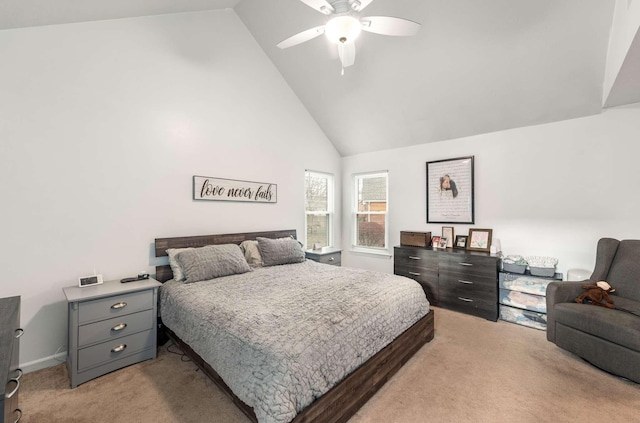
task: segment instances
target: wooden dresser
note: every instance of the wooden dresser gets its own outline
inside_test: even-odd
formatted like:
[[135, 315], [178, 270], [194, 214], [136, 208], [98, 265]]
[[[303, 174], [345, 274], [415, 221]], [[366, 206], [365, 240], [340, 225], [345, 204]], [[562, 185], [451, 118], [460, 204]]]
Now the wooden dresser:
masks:
[[395, 246], [394, 251], [394, 273], [414, 279], [421, 284], [431, 304], [477, 316], [494, 321], [498, 320], [498, 283], [499, 257], [493, 256], [488, 253], [449, 248], [445, 249], [434, 249], [426, 247]]
[[0, 417], [0, 423], [17, 422], [21, 420], [22, 412], [19, 407], [18, 400], [18, 395], [22, 371], [18, 368], [19, 362], [19, 339], [22, 335], [24, 331], [19, 328], [20, 320], [20, 297], [16, 296], [14, 297], [4, 298], [0, 299], [0, 374], [3, 392], [0, 398], [0, 406], [2, 410]]

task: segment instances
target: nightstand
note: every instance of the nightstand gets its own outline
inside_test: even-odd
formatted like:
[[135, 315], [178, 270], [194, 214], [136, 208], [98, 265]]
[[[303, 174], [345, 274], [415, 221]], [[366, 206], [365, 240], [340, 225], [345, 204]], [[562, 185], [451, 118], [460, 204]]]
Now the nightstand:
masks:
[[330, 247], [323, 247], [322, 249], [316, 250], [306, 250], [306, 258], [320, 263], [328, 264], [337, 266], [341, 266], [341, 249]]
[[152, 278], [123, 284], [118, 281], [109, 281], [104, 284], [86, 287], [68, 287], [63, 289], [68, 303], [68, 345], [67, 362], [72, 388], [92, 379], [135, 363], [156, 357], [157, 293], [160, 283]]

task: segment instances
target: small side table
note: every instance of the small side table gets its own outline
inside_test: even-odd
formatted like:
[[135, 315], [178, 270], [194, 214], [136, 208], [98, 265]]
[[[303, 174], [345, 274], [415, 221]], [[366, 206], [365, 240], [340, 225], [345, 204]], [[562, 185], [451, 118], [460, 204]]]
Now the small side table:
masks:
[[341, 266], [341, 249], [336, 248], [332, 247], [324, 247], [318, 250], [306, 250], [306, 258], [317, 262], [337, 266]]
[[67, 362], [72, 388], [97, 377], [144, 360], [155, 358], [157, 353], [157, 293], [161, 283], [154, 279], [149, 279], [126, 283], [122, 283], [118, 280], [105, 282], [100, 285], [85, 287], [72, 286], [63, 289], [68, 303], [68, 343]]

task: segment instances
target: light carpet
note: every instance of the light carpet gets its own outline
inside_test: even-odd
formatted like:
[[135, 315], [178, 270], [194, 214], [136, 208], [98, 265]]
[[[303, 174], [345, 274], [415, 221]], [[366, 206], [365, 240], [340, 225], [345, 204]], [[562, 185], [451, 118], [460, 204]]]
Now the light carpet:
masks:
[[[604, 372], [548, 342], [544, 332], [501, 321], [493, 322], [435, 307], [435, 339], [425, 346], [351, 419], [349, 423], [412, 422], [537, 422], [640, 422], [640, 385]], [[193, 363], [170, 351], [180, 351], [175, 347], [165, 345], [159, 349], [158, 358], [131, 366], [90, 381], [70, 390], [68, 375], [64, 364], [27, 374], [23, 378], [20, 393], [20, 405], [24, 414], [21, 423], [100, 423], [104, 422], [181, 423], [217, 422], [224, 423], [245, 423], [249, 421], [235, 406]]]

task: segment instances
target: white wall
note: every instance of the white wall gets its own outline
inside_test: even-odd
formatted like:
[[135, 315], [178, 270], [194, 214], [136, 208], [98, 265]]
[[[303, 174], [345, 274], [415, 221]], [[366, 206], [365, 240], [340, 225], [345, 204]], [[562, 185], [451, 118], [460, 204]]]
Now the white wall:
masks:
[[[340, 179], [340, 157], [232, 10], [216, 11], [0, 31], [0, 197], [2, 201], [0, 227], [2, 267], [0, 297], [21, 295], [23, 336], [21, 346], [21, 364], [31, 369], [50, 364], [57, 349], [66, 350], [66, 304], [61, 288], [77, 283], [77, 277], [93, 273], [94, 268], [108, 279], [117, 279], [150, 270], [158, 263], [152, 252], [154, 237], [294, 228], [304, 238], [304, 172], [306, 168], [334, 173]], [[194, 202], [191, 194], [193, 175], [278, 183], [278, 204]]]
[[[574, 268], [593, 269], [597, 239], [601, 237], [640, 238], [638, 215], [640, 204], [637, 188], [640, 184], [639, 158], [640, 154], [640, 103], [608, 110], [599, 115], [554, 123], [405, 148], [358, 155], [343, 158], [343, 248], [351, 244], [351, 183], [350, 174], [388, 169], [390, 181], [389, 225], [391, 246], [398, 245], [400, 230], [429, 231], [440, 235], [442, 224], [426, 224], [425, 162], [471, 155], [475, 156], [475, 225], [454, 225], [456, 235], [466, 235], [470, 227], [493, 229], [494, 238], [500, 239], [503, 251], [507, 254], [557, 256], [559, 272]], [[393, 272], [393, 259], [368, 256], [344, 251], [343, 265]]]
[[615, 0], [615, 5], [610, 34], [603, 88], [603, 105], [608, 104], [610, 94], [623, 65], [629, 53], [633, 42], [640, 28], [640, 2], [629, 0]]

